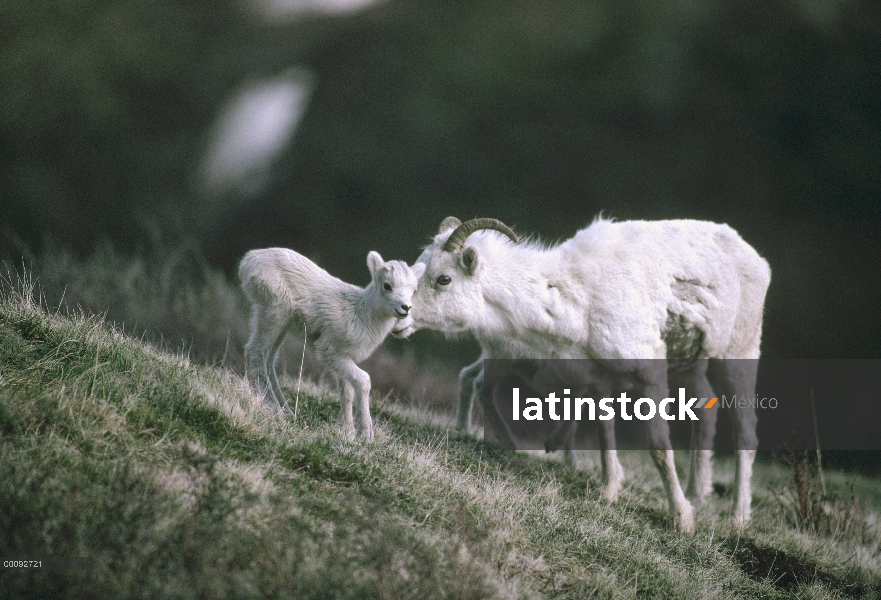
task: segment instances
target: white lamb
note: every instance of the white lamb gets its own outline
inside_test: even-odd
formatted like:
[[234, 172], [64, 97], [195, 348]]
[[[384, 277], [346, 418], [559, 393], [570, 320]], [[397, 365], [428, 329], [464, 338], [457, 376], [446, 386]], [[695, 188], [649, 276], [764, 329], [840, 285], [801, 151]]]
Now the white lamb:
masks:
[[426, 265], [410, 267], [403, 261], [385, 262], [377, 252], [367, 254], [367, 263], [373, 281], [363, 289], [341, 281], [296, 252], [285, 248], [270, 248], [249, 251], [240, 263], [239, 270], [243, 290], [251, 304], [251, 335], [244, 349], [248, 379], [269, 404], [283, 408], [289, 414], [293, 414], [280, 387], [275, 367], [277, 353], [287, 333], [304, 331], [316, 357], [338, 382], [341, 398], [343, 431], [351, 439], [355, 434], [353, 403], [357, 399], [361, 436], [373, 440], [373, 428], [369, 409], [370, 377], [356, 365], [368, 358], [396, 325], [402, 329], [411, 307], [411, 299]]

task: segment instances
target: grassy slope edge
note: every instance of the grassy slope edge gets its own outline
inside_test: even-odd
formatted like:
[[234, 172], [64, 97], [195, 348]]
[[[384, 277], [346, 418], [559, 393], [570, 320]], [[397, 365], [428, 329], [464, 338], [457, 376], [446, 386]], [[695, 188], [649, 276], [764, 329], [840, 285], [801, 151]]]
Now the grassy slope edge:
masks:
[[[776, 464], [757, 464], [755, 523], [741, 536], [728, 525], [729, 498], [714, 498], [700, 511], [697, 534], [683, 537], [667, 527], [663, 493], [650, 463], [641, 452], [623, 456], [630, 481], [621, 501], [611, 505], [598, 500], [597, 468], [584, 472], [522, 454], [489, 451], [477, 438], [453, 433], [425, 414], [375, 401], [376, 442], [347, 441], [336, 432], [337, 403], [327, 391], [312, 385], [299, 395], [300, 420], [295, 424], [265, 409], [237, 377], [222, 369], [196, 366], [125, 336], [93, 317], [61, 315], [41, 308], [31, 294], [4, 289], [0, 302], [0, 556], [87, 556], [91, 567], [84, 572], [0, 572], [1, 597], [340, 598], [629, 597], [881, 597], [881, 563], [876, 512], [869, 511], [860, 535], [811, 535], [792, 524], [774, 491], [785, 488], [788, 472]], [[877, 508], [881, 503], [876, 480], [830, 473], [828, 485], [842, 489], [850, 482]], [[719, 477], [731, 479], [731, 464], [719, 458]]]

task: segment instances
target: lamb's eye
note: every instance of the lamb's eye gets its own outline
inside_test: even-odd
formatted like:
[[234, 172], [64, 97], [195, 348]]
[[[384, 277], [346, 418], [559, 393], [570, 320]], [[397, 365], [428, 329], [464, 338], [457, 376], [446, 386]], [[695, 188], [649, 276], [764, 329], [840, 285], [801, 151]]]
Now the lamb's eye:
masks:
[[441, 285], [448, 285], [451, 283], [451, 279], [449, 276], [445, 275], [440, 275], [437, 279], [437, 283]]
[[385, 282], [383, 286], [386, 291], [392, 291], [393, 288], [392, 287], [389, 283]]

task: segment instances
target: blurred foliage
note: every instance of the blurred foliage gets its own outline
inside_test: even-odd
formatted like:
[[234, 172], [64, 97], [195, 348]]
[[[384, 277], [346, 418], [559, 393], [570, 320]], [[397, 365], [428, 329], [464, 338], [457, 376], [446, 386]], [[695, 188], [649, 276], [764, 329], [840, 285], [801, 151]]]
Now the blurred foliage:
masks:
[[[335, 274], [359, 284], [367, 281], [364, 256], [369, 249], [411, 261], [444, 216], [492, 216], [550, 240], [569, 237], [602, 210], [616, 218], [698, 218], [730, 223], [770, 261], [774, 275], [768, 302], [764, 350], [769, 356], [874, 357], [881, 355], [881, 280], [878, 276], [881, 177], [881, 8], [876, 2], [827, 0], [700, 2], [486, 0], [446, 5], [425, 0], [389, 2], [345, 18], [311, 17], [282, 25], [262, 23], [245, 4], [233, 2], [160, 1], [11, 0], [0, 5], [0, 89], [0, 222], [7, 224], [4, 254], [17, 234], [31, 248], [51, 237], [60, 245], [84, 253], [105, 236], [127, 252], [194, 238], [214, 263], [229, 271], [248, 248], [282, 244], [304, 252]], [[269, 183], [257, 198], [213, 197], [200, 190], [197, 173], [213, 119], [231, 93], [248, 81], [276, 74], [303, 65], [316, 74], [316, 90], [293, 142], [276, 162]]]

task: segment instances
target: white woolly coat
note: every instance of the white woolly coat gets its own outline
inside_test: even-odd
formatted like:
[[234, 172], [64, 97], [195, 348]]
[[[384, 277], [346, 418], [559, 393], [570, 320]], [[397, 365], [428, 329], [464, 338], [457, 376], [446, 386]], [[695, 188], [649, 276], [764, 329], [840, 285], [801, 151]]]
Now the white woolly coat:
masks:
[[[469, 237], [464, 248], [451, 253], [441, 250], [449, 232], [441, 232], [417, 260], [427, 265], [414, 299], [414, 329], [429, 328], [453, 334], [470, 330], [494, 356], [549, 358], [757, 358], [764, 296], [770, 280], [769, 264], [728, 225], [692, 220], [615, 222], [599, 219], [567, 241], [553, 247], [528, 241], [516, 245], [494, 231], [478, 231]], [[441, 286], [436, 280], [442, 274], [452, 277], [451, 285]], [[467, 265], [469, 248], [477, 266]]]

